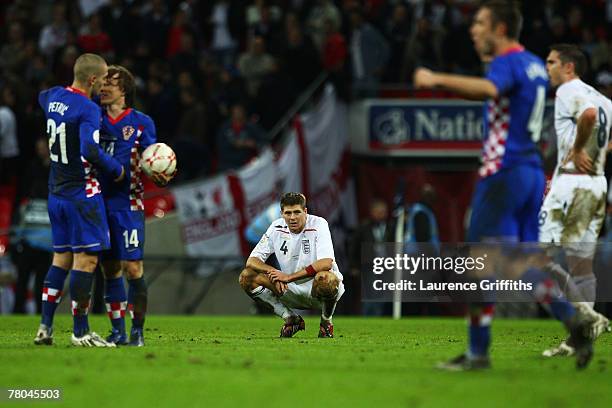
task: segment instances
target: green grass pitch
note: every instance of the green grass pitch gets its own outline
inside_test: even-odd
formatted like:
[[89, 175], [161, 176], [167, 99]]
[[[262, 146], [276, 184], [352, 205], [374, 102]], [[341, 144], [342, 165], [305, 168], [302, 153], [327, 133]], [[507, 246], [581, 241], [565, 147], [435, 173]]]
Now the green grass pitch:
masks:
[[[147, 316], [145, 348], [82, 349], [69, 346], [71, 318], [63, 314], [56, 318], [55, 344], [50, 347], [32, 345], [32, 340], [38, 325], [38, 317], [0, 316], [0, 388], [63, 388], [63, 402], [14, 403], [13, 406], [126, 407], [190, 406], [207, 407], [430, 407], [472, 406], [495, 407], [610, 407], [612, 403], [612, 378], [609, 366], [612, 358], [612, 335], [605, 334], [597, 341], [595, 358], [586, 371], [575, 372], [573, 358], [545, 359], [539, 356], [543, 349], [558, 342], [564, 336], [561, 327], [554, 321], [497, 319], [493, 325], [492, 370], [462, 373], [441, 372], [433, 368], [436, 362], [455, 356], [465, 348], [465, 322], [461, 319], [404, 318], [400, 320], [335, 317], [335, 339], [317, 339], [318, 317], [306, 318], [306, 331], [291, 339], [277, 339], [281, 321], [272, 317], [221, 317]], [[92, 329], [104, 334], [109, 324], [104, 316], [90, 317]], [[0, 406], [11, 405], [0, 401]]]

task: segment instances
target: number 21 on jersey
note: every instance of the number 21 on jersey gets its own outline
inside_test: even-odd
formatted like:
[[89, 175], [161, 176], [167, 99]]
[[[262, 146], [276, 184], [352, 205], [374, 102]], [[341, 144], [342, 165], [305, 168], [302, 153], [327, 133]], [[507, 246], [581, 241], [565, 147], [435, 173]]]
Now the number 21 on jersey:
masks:
[[[50, 161], [57, 162], [61, 160], [61, 164], [68, 164], [68, 158], [66, 144], [66, 124], [63, 122], [58, 126], [53, 119], [47, 119], [47, 132], [49, 143]], [[56, 141], [59, 143], [59, 155], [53, 152]]]

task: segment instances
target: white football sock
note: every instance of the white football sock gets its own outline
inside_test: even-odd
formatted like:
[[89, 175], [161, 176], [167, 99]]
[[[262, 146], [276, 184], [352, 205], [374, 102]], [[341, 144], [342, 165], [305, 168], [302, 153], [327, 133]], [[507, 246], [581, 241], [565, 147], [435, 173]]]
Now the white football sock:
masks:
[[321, 302], [322, 304], [322, 311], [321, 318], [326, 321], [331, 323], [333, 314], [335, 310], [337, 304], [337, 300], [325, 300]]
[[576, 284], [575, 278], [570, 275], [562, 266], [556, 263], [550, 262], [545, 268], [545, 272], [550, 273], [553, 278], [558, 283], [559, 287], [562, 291], [567, 299], [571, 302], [581, 302], [585, 300], [580, 290]]
[[258, 287], [250, 291], [250, 296], [255, 299], [256, 298], [272, 306], [275, 314], [282, 318], [286, 320], [288, 318], [297, 315], [284, 305], [280, 301], [274, 294], [272, 291], [262, 286], [258, 286]]
[[575, 277], [574, 280], [584, 299], [587, 304], [592, 308], [593, 308], [595, 302], [596, 294], [596, 279], [595, 275], [591, 274], [590, 275], [582, 276]]

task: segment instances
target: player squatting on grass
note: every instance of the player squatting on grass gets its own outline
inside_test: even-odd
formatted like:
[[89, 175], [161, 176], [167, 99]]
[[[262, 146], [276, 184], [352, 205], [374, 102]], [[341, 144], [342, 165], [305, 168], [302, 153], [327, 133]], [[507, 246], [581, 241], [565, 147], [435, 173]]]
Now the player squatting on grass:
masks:
[[[307, 213], [306, 198], [302, 193], [285, 193], [280, 200], [281, 217], [271, 224], [247, 260], [245, 269], [241, 273], [239, 279], [240, 286], [252, 298], [272, 306], [274, 312], [285, 321], [280, 332], [280, 337], [291, 337], [300, 330], [305, 330], [305, 321], [291, 309], [321, 309], [319, 337], [328, 338], [333, 337], [333, 329], [332, 318], [337, 302], [344, 292], [343, 278], [336, 265], [330, 231], [327, 221], [320, 217]], [[265, 263], [269, 256], [274, 253], [280, 266], [279, 270]]]

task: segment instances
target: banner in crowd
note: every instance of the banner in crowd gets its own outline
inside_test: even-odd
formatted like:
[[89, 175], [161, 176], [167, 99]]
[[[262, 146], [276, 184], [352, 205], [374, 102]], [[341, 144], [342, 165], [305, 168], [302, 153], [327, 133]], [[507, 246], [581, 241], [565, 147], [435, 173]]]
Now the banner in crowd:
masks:
[[286, 145], [276, 160], [272, 151], [267, 150], [244, 167], [234, 171], [173, 189], [187, 255], [195, 256], [247, 256], [250, 248], [244, 237], [244, 230], [259, 213], [277, 201], [282, 192], [293, 191], [304, 192], [308, 198], [308, 207], [310, 212], [326, 218], [330, 224], [339, 219], [352, 226], [356, 221], [357, 216], [353, 185], [349, 178], [350, 160], [348, 145], [346, 106], [338, 101], [332, 87], [327, 87], [317, 107], [295, 119]]

